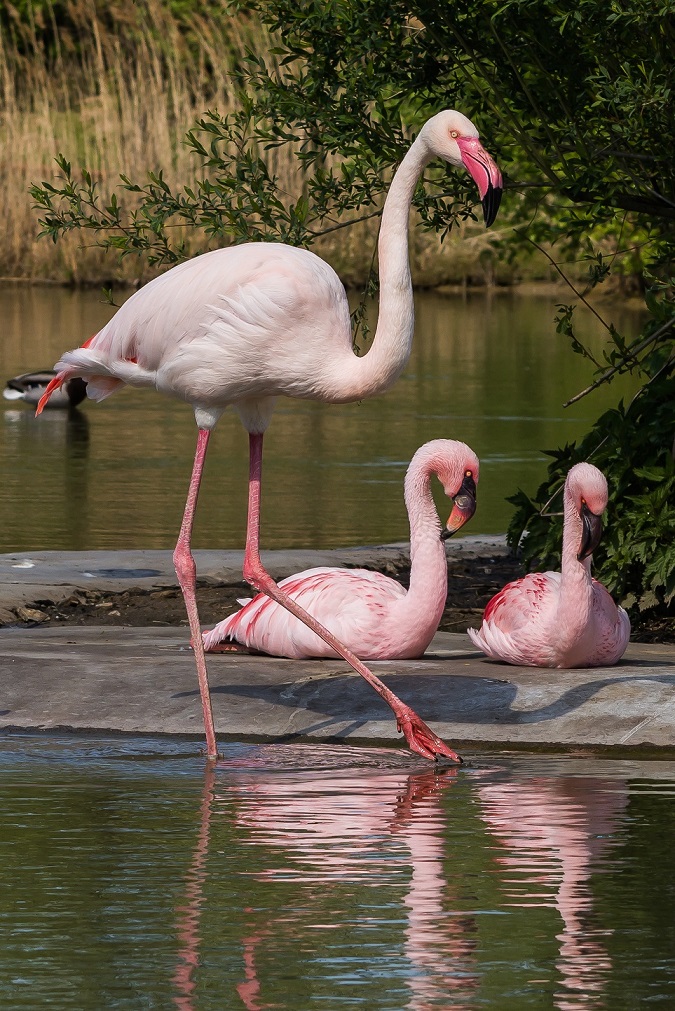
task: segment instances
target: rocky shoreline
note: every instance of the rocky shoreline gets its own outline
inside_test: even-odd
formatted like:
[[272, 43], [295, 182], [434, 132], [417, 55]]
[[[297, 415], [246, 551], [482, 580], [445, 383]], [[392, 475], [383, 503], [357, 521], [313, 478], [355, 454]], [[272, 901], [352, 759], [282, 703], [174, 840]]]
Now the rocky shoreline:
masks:
[[[170, 552], [152, 551], [147, 552], [39, 553], [33, 556], [1, 555], [0, 566], [6, 576], [0, 602], [0, 625], [25, 627], [104, 626], [151, 627], [176, 627], [187, 624], [183, 600], [175, 578]], [[503, 537], [466, 537], [448, 545], [448, 598], [438, 631], [461, 632], [480, 623], [482, 612], [489, 599], [508, 582], [525, 574], [521, 563], [507, 548]], [[358, 566], [381, 571], [407, 586], [409, 571], [408, 544], [397, 544], [319, 552], [302, 551], [266, 552], [265, 561], [277, 579], [314, 565]], [[251, 596], [251, 590], [241, 578], [241, 552], [196, 552], [199, 577], [197, 597], [201, 620], [207, 628], [238, 608], [238, 598]], [[675, 634], [672, 621], [649, 614], [633, 622], [632, 641], [674, 643]], [[6, 572], [11, 569], [17, 584], [14, 594]]]

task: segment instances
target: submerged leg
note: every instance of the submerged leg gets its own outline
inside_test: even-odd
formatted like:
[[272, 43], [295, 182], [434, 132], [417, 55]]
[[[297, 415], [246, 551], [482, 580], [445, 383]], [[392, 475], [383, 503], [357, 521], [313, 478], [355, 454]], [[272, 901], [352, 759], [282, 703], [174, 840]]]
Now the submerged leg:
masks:
[[260, 521], [260, 499], [263, 434], [249, 434], [250, 450], [249, 494], [247, 534], [243, 574], [246, 581], [257, 590], [265, 593], [294, 615], [324, 640], [362, 676], [388, 704], [396, 716], [398, 728], [403, 732], [411, 750], [429, 759], [444, 757], [461, 764], [461, 758], [452, 750], [406, 705], [345, 646], [329, 631], [293, 600], [277, 585], [261, 564], [259, 549]]
[[190, 627], [191, 638], [195, 656], [205, 731], [207, 758], [212, 759], [217, 757], [217, 748], [205, 657], [196, 600], [196, 567], [191, 551], [191, 540], [195, 510], [210, 433], [210, 431], [200, 428], [198, 432], [198, 437], [192, 473], [180, 533], [173, 556], [174, 565], [185, 603]]

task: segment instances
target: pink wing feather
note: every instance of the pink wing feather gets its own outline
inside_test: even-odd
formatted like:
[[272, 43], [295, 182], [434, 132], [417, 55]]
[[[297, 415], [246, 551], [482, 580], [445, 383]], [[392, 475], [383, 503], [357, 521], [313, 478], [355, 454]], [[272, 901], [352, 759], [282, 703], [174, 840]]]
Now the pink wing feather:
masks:
[[[396, 600], [405, 597], [406, 591], [399, 583], [379, 573], [361, 569], [344, 569], [321, 567], [307, 570], [287, 578], [279, 583], [286, 593], [362, 658], [376, 658], [386, 646], [382, 625], [385, 610]], [[204, 633], [204, 643], [207, 651], [226, 638], [269, 654], [294, 658], [337, 656], [328, 645], [294, 616], [264, 594], [258, 594], [237, 612], [222, 621], [211, 631]]]
[[504, 586], [487, 604], [484, 613], [483, 620], [494, 624], [504, 631], [510, 632], [533, 620], [541, 620], [557, 601], [560, 585], [560, 573], [552, 572], [531, 573]]
[[486, 605], [480, 630], [469, 628], [468, 633], [473, 643], [491, 658], [517, 664], [549, 666], [551, 658], [546, 636], [541, 634], [554, 614], [559, 599], [561, 579], [560, 573], [551, 571], [543, 573], [531, 573], [506, 585]]
[[621, 657], [627, 648], [630, 637], [630, 620], [626, 611], [621, 607], [617, 607], [611, 595], [603, 585], [596, 580], [592, 578], [593, 594], [593, 613], [598, 634], [595, 652], [589, 665], [598, 666], [610, 665], [616, 663]]
[[603, 666], [616, 663], [623, 654], [629, 641], [630, 623], [626, 612], [615, 604], [611, 596], [602, 584], [593, 578], [592, 619], [582, 638], [564, 647], [559, 636], [561, 628], [557, 612], [561, 592], [562, 578], [559, 572], [532, 573], [507, 585], [492, 598], [486, 606], [480, 630], [467, 629], [473, 643], [491, 658], [514, 664], [546, 667]]

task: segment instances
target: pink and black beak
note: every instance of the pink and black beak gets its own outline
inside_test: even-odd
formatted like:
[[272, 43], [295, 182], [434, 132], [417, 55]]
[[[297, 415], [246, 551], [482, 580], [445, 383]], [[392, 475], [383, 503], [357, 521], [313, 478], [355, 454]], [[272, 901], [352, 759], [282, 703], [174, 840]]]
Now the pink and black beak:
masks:
[[459, 148], [463, 164], [476, 183], [482, 203], [485, 224], [487, 228], [495, 221], [500, 204], [503, 190], [502, 175], [494, 160], [485, 150], [477, 138], [469, 138], [459, 137], [456, 142]]
[[459, 491], [453, 498], [453, 509], [445, 527], [440, 534], [442, 540], [446, 540], [455, 533], [467, 522], [473, 517], [476, 507], [476, 485], [472, 474], [467, 470]]
[[582, 520], [582, 538], [580, 548], [576, 558], [581, 562], [591, 555], [597, 547], [600, 542], [602, 534], [602, 523], [601, 516], [593, 513], [589, 508], [586, 502], [582, 502], [581, 514]]

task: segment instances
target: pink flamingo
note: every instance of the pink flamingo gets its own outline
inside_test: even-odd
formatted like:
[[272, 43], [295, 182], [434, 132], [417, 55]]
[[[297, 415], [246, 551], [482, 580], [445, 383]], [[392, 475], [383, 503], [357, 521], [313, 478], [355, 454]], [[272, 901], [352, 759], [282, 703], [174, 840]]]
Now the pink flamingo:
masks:
[[513, 664], [560, 668], [604, 666], [616, 663], [623, 654], [629, 641], [630, 623], [625, 610], [617, 606], [605, 588], [591, 576], [591, 557], [600, 540], [602, 531], [601, 516], [607, 505], [607, 483], [603, 474], [589, 463], [579, 463], [569, 471], [564, 488], [564, 521], [561, 572], [532, 573], [507, 585], [487, 603], [480, 632], [470, 628], [468, 632], [475, 645], [492, 658]]
[[[467, 522], [475, 511], [475, 492], [480, 466], [475, 453], [462, 442], [438, 439], [427, 443], [415, 452], [405, 477], [405, 500], [411, 527], [410, 553], [411, 566], [408, 592], [395, 580], [375, 571], [326, 567], [313, 568], [289, 577], [278, 586], [333, 634], [361, 659], [405, 659], [422, 657], [437, 630], [447, 597], [447, 563], [443, 541]], [[203, 635], [206, 652], [218, 650], [218, 644], [227, 639], [270, 654], [294, 658], [336, 656], [335, 649], [264, 593], [240, 602], [243, 608]], [[443, 531], [434, 504], [429, 483], [435, 473], [455, 505]]]
[[89, 398], [101, 400], [123, 385], [150, 386], [191, 403], [198, 428], [197, 447], [181, 529], [173, 558], [187, 609], [198, 674], [208, 757], [217, 758], [217, 746], [195, 593], [196, 569], [190, 546], [196, 502], [211, 432], [227, 405], [233, 405], [249, 435], [249, 506], [243, 575], [247, 582], [285, 607], [331, 645], [390, 705], [411, 749], [428, 758], [461, 759], [450, 749], [337, 639], [280, 589], [262, 566], [259, 552], [261, 471], [263, 438], [278, 395], [337, 403], [354, 401], [383, 392], [395, 382], [409, 359], [414, 327], [413, 298], [408, 255], [408, 221], [412, 195], [425, 165], [436, 156], [468, 171], [478, 186], [487, 226], [495, 219], [501, 196], [502, 178], [498, 168], [480, 143], [475, 126], [459, 112], [445, 110], [427, 121], [403, 159], [393, 179], [383, 208], [378, 246], [381, 295], [377, 329], [370, 351], [361, 358], [353, 353], [349, 306], [344, 288], [332, 268], [310, 251], [275, 243], [254, 243], [215, 250], [177, 265], [134, 294], [103, 329], [80, 348], [64, 354], [37, 410], [38, 415], [54, 391], [76, 374], [87, 380]]

